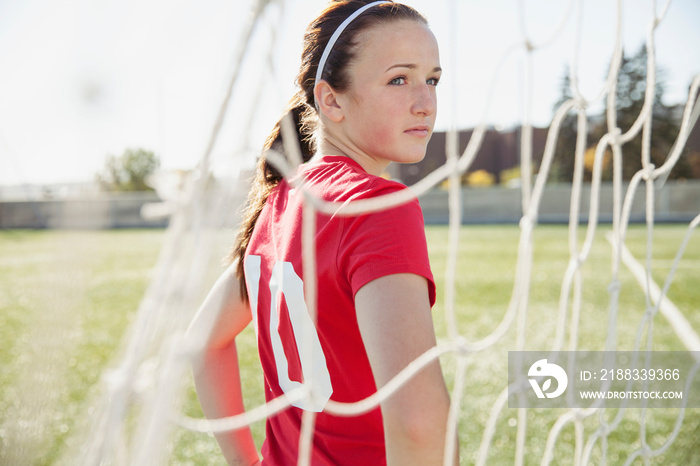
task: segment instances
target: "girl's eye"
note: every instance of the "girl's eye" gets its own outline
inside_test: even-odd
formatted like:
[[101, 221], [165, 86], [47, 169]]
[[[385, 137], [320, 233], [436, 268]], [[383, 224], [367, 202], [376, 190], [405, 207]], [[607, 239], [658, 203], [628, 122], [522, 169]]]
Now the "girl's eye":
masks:
[[431, 78], [426, 81], [427, 83], [428, 84], [432, 86], [437, 86], [439, 82], [439, 78]]
[[401, 76], [402, 77], [397, 77], [392, 79], [389, 83], [391, 85], [400, 85], [405, 84], [406, 80], [406, 78]]

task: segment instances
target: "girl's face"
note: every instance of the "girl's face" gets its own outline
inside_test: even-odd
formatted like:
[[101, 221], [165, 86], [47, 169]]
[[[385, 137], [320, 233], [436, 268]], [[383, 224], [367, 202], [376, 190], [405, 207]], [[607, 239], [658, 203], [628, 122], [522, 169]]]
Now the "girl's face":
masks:
[[441, 74], [437, 41], [426, 25], [412, 20], [401, 20], [372, 27], [359, 35], [359, 46], [354, 62], [349, 66], [350, 86], [346, 92], [338, 95], [337, 99], [343, 113], [340, 131], [347, 150], [354, 152], [370, 164], [370, 172], [383, 171], [390, 162], [413, 163], [423, 159], [428, 141], [432, 134], [436, 115], [436, 86]]

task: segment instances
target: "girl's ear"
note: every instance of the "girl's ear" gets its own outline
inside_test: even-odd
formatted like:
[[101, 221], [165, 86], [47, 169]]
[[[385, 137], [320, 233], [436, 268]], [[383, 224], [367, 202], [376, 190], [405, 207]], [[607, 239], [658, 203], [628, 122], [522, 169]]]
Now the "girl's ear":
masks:
[[329, 119], [334, 122], [339, 122], [344, 118], [343, 111], [338, 101], [336, 92], [325, 80], [321, 80], [314, 86], [314, 97], [319, 111], [325, 115]]

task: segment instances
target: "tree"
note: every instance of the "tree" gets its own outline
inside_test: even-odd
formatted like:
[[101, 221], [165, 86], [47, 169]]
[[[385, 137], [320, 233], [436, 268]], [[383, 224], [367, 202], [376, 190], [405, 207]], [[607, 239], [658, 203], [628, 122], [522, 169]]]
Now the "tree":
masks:
[[110, 191], [148, 191], [154, 189], [146, 184], [146, 178], [157, 170], [160, 164], [159, 160], [153, 152], [138, 148], [134, 149], [130, 148], [125, 150], [123, 154], [118, 157], [111, 155], [106, 159], [105, 166], [102, 173], [97, 175], [97, 180], [103, 190]]
[[[616, 97], [617, 125], [623, 134], [631, 128], [641, 113], [644, 103], [647, 79], [647, 66], [648, 56], [646, 46], [642, 46], [632, 57], [623, 56], [618, 77]], [[652, 110], [650, 160], [656, 167], [660, 167], [666, 159], [677, 137], [680, 123], [675, 115], [673, 108], [663, 103], [664, 83], [664, 70], [658, 68], [655, 73], [656, 77]], [[622, 173], [623, 179], [628, 180], [642, 168], [642, 130], [636, 137], [622, 146]], [[684, 178], [692, 177], [692, 172], [689, 165], [687, 157], [682, 157], [670, 173], [669, 179]], [[592, 130], [593, 139], [597, 141], [608, 131], [605, 121]]]
[[[550, 180], [557, 182], [572, 182], [574, 169], [575, 155], [575, 150], [577, 135], [577, 118], [575, 112], [569, 112], [563, 120], [560, 127], [556, 144], [555, 153], [550, 172]], [[570, 86], [570, 75], [568, 66], [566, 66], [560, 84], [560, 97], [554, 106], [554, 113], [563, 104], [572, 98]]]
[[[624, 134], [630, 129], [642, 111], [646, 89], [648, 54], [644, 45], [632, 57], [623, 56], [618, 76], [616, 95], [617, 125]], [[678, 134], [680, 123], [674, 108], [663, 104], [664, 82], [664, 70], [657, 68], [652, 117], [652, 128], [650, 154], [651, 163], [658, 167], [663, 164]], [[576, 116], [572, 111], [564, 120], [560, 129], [552, 170], [552, 181], [572, 181], [576, 136]], [[623, 157], [622, 178], [628, 180], [642, 168], [642, 131], [633, 139], [622, 146]], [[600, 118], [600, 123], [589, 126], [587, 149], [591, 150], [608, 130], [606, 119]], [[669, 175], [670, 179], [695, 177], [688, 157], [683, 155]], [[571, 97], [568, 67], [561, 81], [561, 94], [554, 110]], [[610, 165], [605, 165], [603, 172], [603, 180], [611, 180], [612, 172]], [[585, 178], [590, 180], [591, 174], [589, 166], [585, 173]]]

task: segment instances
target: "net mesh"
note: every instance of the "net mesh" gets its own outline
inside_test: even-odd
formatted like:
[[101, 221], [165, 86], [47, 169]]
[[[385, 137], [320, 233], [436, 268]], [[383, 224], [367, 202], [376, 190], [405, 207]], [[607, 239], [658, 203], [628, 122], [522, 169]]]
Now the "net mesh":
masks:
[[[457, 447], [451, 439], [460, 438], [463, 461], [488, 465], [504, 441], [514, 444], [508, 461], [518, 464], [537, 462], [544, 464], [632, 463], [639, 458], [646, 463], [663, 455], [677, 438], [685, 416], [684, 408], [670, 413], [660, 442], [647, 432], [649, 411], [635, 410], [636, 438], [622, 459], [612, 445], [620, 441], [614, 432], [630, 429], [629, 410], [567, 409], [553, 415], [522, 409], [515, 412], [507, 408], [507, 383], [485, 403], [477, 403], [468, 380], [508, 350], [543, 349], [543, 341], [530, 336], [537, 333], [539, 310], [531, 299], [537, 257], [533, 246], [538, 227], [538, 216], [562, 122], [567, 115], [577, 115], [577, 136], [568, 225], [568, 265], [561, 278], [558, 309], [547, 311], [555, 322], [546, 350], [619, 349], [617, 329], [623, 268], [630, 269], [646, 299], [646, 309], [636, 323], [639, 329], [632, 350], [651, 350], [657, 313], [668, 319], [677, 339], [687, 350], [700, 351], [700, 338], [666, 294], [691, 236], [700, 222], [700, 214], [690, 224], [662, 286], [658, 286], [652, 277], [654, 207], [657, 193], [680, 156], [700, 110], [697, 101], [700, 75], [693, 80], [675, 144], [663, 165], [655, 167], [650, 161], [652, 107], [655, 99], [655, 29], [662, 23], [670, 1], [657, 12], [654, 6], [647, 37], [648, 65], [644, 105], [631, 129], [622, 133], [616, 122], [616, 86], [622, 58], [622, 3], [618, 1], [615, 43], [606, 82], [595, 97], [586, 99], [578, 89], [578, 53], [573, 52], [570, 64], [571, 98], [559, 106], [552, 120], [536, 178], [533, 173], [532, 128], [528, 104], [523, 110], [521, 153], [522, 216], [510, 300], [497, 324], [479, 337], [468, 336], [460, 314], [458, 266], [465, 256], [460, 253], [463, 220], [461, 175], [468, 170], [479, 152], [487, 127], [485, 123], [478, 126], [463, 153], [458, 152], [456, 127], [452, 127], [447, 136], [447, 162], [407, 190], [388, 196], [339, 206], [320, 201], [307, 192], [303, 223], [304, 277], [315, 277], [313, 239], [315, 211], [352, 215], [379, 210], [420, 196], [449, 179], [449, 226], [443, 309], [447, 336], [369, 398], [353, 404], [329, 402], [325, 411], [346, 416], [366, 412], [397, 391], [414, 373], [437, 358], [450, 358], [445, 365], [451, 385], [450, 430], [460, 435], [448, 435], [447, 451]], [[315, 396], [311, 387], [304, 387], [273, 402], [251, 408], [244, 414], [227, 419], [207, 420], [184, 416], [180, 410], [187, 388], [191, 358], [199, 343], [184, 339], [185, 331], [200, 303], [221, 252], [221, 232], [236, 222], [223, 212], [238, 212], [245, 196], [246, 184], [238, 182], [258, 153], [250, 141], [251, 126], [239, 125], [233, 139], [240, 142], [224, 171], [211, 158], [230, 109], [236, 105], [236, 87], [253, 37], [262, 31], [269, 37], [263, 68], [275, 72], [276, 31], [284, 28], [285, 3], [259, 0], [240, 35], [227, 88], [208, 143], [196, 171], [184, 188], [175, 189], [172, 181], [162, 176], [156, 183], [165, 203], [148, 208], [147, 215], [170, 215], [170, 224], [155, 274], [125, 341], [121, 359], [104, 376], [105, 391], [82, 459], [88, 464], [156, 464], [168, 461], [175, 425], [200, 433], [235, 429], [264, 419], [290, 406], [291, 401]], [[587, 310], [585, 268], [601, 229], [598, 225], [603, 162], [606, 150], [612, 151], [613, 175], [613, 216], [606, 259], [609, 266], [607, 323], [596, 321], [597, 331], [605, 335], [603, 348], [582, 348], [578, 336]], [[591, 181], [588, 220], [583, 224], [584, 159], [589, 109], [599, 103], [606, 105], [607, 133], [597, 142]], [[647, 257], [641, 263], [626, 246], [631, 207], [637, 191], [645, 191]], [[622, 181], [623, 147], [641, 133], [644, 142], [641, 154], [624, 154], [642, 159], [642, 168], [627, 184]], [[532, 43], [522, 23], [521, 41], [514, 47], [524, 53], [526, 76], [532, 76], [533, 53], [557, 39], [564, 26], [565, 20], [550, 38], [540, 43]], [[304, 415], [299, 464], [308, 464], [313, 430], [314, 414]], [[285, 147], [290, 159], [273, 153], [269, 160], [287, 174], [299, 163], [298, 147]], [[465, 427], [465, 413], [473, 405], [479, 408], [477, 433]], [[315, 281], [309, 280], [306, 299], [311, 316], [315, 315]], [[249, 125], [259, 118], [256, 105], [250, 107]], [[532, 102], [532, 82], [524, 90], [524, 102]], [[269, 82], [262, 80], [254, 94], [259, 99]], [[572, 0], [565, 15], [581, 14]], [[515, 435], [504, 440], [504, 429], [515, 429]]]

